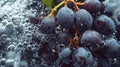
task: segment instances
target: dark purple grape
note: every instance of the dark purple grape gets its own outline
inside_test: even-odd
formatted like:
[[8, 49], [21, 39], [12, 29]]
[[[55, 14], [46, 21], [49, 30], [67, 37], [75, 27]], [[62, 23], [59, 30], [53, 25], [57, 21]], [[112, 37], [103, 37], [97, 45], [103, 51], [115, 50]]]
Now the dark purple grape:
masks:
[[120, 45], [117, 40], [111, 37], [109, 39], [108, 37], [105, 41], [106, 54], [108, 57], [116, 57], [117, 55], [120, 51]]
[[67, 5], [70, 9], [74, 10], [75, 8], [73, 3], [72, 2], [68, 2]]
[[94, 60], [92, 55], [91, 52], [86, 49], [82, 47], [81, 47], [76, 50], [75, 51], [73, 54], [73, 60], [78, 63], [80, 63], [80, 65], [85, 65], [86, 66], [92, 64]]
[[101, 47], [102, 42], [102, 38], [101, 34], [100, 34], [97, 32], [93, 30], [87, 30], [89, 31], [85, 31], [82, 35], [81, 39], [81, 43], [82, 45], [87, 47], [91, 49], [91, 50], [95, 50], [99, 49], [100, 45]]
[[117, 8], [115, 4], [105, 4], [105, 7], [103, 11], [104, 11], [104, 14], [110, 17], [112, 17], [114, 12], [116, 9]]
[[56, 36], [57, 42], [60, 44], [68, 44], [69, 40], [69, 36], [67, 32], [62, 31], [56, 34]]
[[83, 32], [91, 28], [93, 21], [93, 19], [91, 15], [88, 11], [84, 9], [82, 9], [78, 10], [75, 14], [75, 18], [76, 22], [75, 21], [77, 29], [81, 32]]
[[116, 27], [114, 21], [112, 19], [105, 15], [100, 15], [96, 20], [94, 23], [94, 29], [100, 33], [101, 34], [106, 35], [110, 35], [114, 33], [115, 33], [116, 29]]
[[120, 9], [116, 9], [116, 11], [114, 13], [113, 18], [115, 22], [116, 26], [116, 31], [117, 29], [116, 35], [118, 40], [119, 39], [120, 41], [120, 33], [119, 35], [120, 31]]
[[105, 12], [103, 13], [110, 17], [113, 17], [114, 11], [116, 11], [117, 8], [119, 8], [119, 2], [116, 0], [111, 1], [113, 0], [105, 0], [105, 2], [103, 2], [104, 6], [105, 7], [103, 11]]
[[120, 9], [116, 9], [116, 11], [114, 13], [113, 18], [117, 27], [117, 30], [120, 30], [119, 28], [120, 26]]
[[56, 26], [54, 17], [48, 16], [44, 18], [39, 26], [38, 26], [40, 30], [42, 33], [51, 34], [55, 33], [55, 28]]
[[84, 8], [91, 12], [98, 12], [101, 8], [101, 2], [98, 0], [85, 0], [84, 3], [85, 3]]
[[59, 54], [59, 58], [60, 60], [64, 60], [65, 57], [66, 59], [69, 55], [70, 57], [70, 55], [72, 52], [70, 48], [64, 48]]
[[111, 67], [111, 65], [107, 58], [100, 58], [98, 63], [98, 67]]
[[70, 65], [69, 64], [71, 61], [71, 56], [72, 50], [68, 47], [64, 48], [58, 55], [58, 59], [56, 61], [55, 66], [61, 66], [59, 65], [65, 66], [66, 64]]
[[90, 67], [98, 67], [98, 59], [94, 57], [94, 61], [93, 64], [90, 65]]
[[72, 28], [74, 20], [74, 14], [73, 10], [72, 10], [69, 8], [65, 6], [65, 7], [60, 8], [58, 11], [57, 16], [56, 14], [56, 19], [59, 25], [61, 25], [62, 28], [68, 29]]

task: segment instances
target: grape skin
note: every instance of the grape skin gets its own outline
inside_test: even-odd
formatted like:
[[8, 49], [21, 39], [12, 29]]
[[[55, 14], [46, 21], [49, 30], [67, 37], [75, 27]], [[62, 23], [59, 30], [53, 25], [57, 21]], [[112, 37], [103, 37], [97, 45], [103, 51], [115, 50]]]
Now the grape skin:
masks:
[[117, 55], [120, 51], [120, 45], [117, 41], [117, 40], [111, 37], [109, 39], [108, 37], [105, 41], [105, 43], [106, 53], [108, 57], [113, 57], [117, 56]]
[[70, 56], [71, 52], [72, 52], [70, 48], [64, 48], [59, 54], [59, 59], [64, 60], [64, 58], [68, 58], [66, 57]]
[[91, 28], [92, 27], [93, 19], [91, 15], [88, 11], [84, 9], [82, 9], [78, 10], [75, 14], [75, 18], [76, 22], [75, 22], [77, 29], [81, 32], [83, 32]]
[[55, 33], [55, 28], [56, 26], [54, 17], [48, 16], [44, 18], [41, 23], [39, 27], [39, 28], [42, 33], [51, 34]]
[[94, 23], [94, 29], [100, 33], [101, 34], [106, 35], [110, 35], [114, 33], [115, 33], [116, 29], [116, 27], [114, 21], [112, 19], [105, 15], [100, 15], [96, 20]]
[[74, 14], [73, 10], [72, 10], [69, 8], [65, 6], [66, 7], [63, 7], [59, 9], [57, 14], [56, 17], [56, 21], [57, 21], [59, 25], [61, 25], [62, 28], [69, 29], [73, 26], [74, 18]]
[[117, 33], [116, 31], [117, 40], [118, 38], [120, 41], [120, 33], [119, 35], [120, 31], [120, 9], [119, 8], [117, 9], [116, 10], [113, 15], [113, 20], [115, 21]]
[[82, 35], [81, 39], [81, 43], [82, 45], [87, 47], [91, 49], [91, 50], [95, 50], [99, 49], [100, 45], [101, 47], [102, 42], [102, 38], [101, 34], [100, 34], [97, 32], [93, 30], [87, 30], [89, 31], [85, 31]]
[[84, 64], [85, 66], [93, 63], [93, 57], [91, 53], [91, 52], [86, 49], [82, 47], [81, 47], [76, 50], [75, 51], [73, 54], [73, 60], [75, 60], [75, 62], [79, 62]]
[[67, 33], [63, 31], [62, 31], [57, 34], [56, 35], [57, 42], [60, 44], [68, 44], [69, 40], [69, 36], [68, 33]]
[[85, 3], [84, 8], [88, 10], [89, 11], [95, 13], [93, 12], [98, 12], [101, 8], [101, 2], [98, 0], [86, 0], [84, 1]]

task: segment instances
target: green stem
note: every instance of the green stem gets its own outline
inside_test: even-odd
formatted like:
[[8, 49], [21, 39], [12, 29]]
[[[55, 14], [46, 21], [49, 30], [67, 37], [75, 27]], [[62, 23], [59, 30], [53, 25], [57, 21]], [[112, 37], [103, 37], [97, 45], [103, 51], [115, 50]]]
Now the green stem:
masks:
[[53, 8], [49, 15], [50, 16], [54, 16], [54, 15], [58, 8], [64, 4], [65, 2], [66, 1], [62, 1], [62, 2], [58, 4], [58, 5]]

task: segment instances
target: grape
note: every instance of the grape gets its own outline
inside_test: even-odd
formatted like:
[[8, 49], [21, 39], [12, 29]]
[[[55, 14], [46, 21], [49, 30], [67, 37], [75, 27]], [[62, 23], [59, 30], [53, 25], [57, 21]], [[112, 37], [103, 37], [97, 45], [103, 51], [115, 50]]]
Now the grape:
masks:
[[120, 9], [116, 9], [116, 10], [113, 15], [113, 18], [115, 22], [116, 26], [116, 31], [117, 29], [116, 35], [118, 40], [119, 39], [120, 41], [120, 33], [119, 35], [120, 31]]
[[69, 64], [71, 61], [71, 54], [72, 52], [70, 48], [68, 47], [64, 48], [58, 55], [58, 58], [56, 62], [56, 66], [62, 65], [61, 66], [69, 65]]
[[110, 17], [113, 16], [113, 13], [109, 7], [107, 8], [105, 8], [104, 14]]
[[102, 42], [102, 38], [101, 34], [100, 34], [97, 32], [93, 30], [87, 30], [89, 31], [85, 31], [82, 35], [81, 39], [81, 43], [82, 45], [87, 47], [91, 49], [91, 50], [95, 50], [99, 49], [100, 45], [101, 47]]
[[75, 9], [74, 4], [72, 2], [68, 2], [68, 7], [72, 9], [73, 11]]
[[54, 17], [48, 16], [44, 18], [39, 26], [38, 26], [40, 30], [42, 33], [51, 34], [55, 33], [55, 28], [56, 26]]
[[93, 64], [90, 65], [90, 67], [98, 67], [98, 59], [96, 58], [94, 58], [94, 60]]
[[105, 56], [106, 52], [105, 54], [106, 49], [104, 45], [102, 45], [99, 49], [92, 53], [95, 55], [96, 55], [97, 58], [103, 58], [107, 56]]
[[[53, 1], [55, 6], [54, 7], [56, 8], [47, 8], [46, 5], [42, 5], [41, 0], [28, 0], [17, 0], [13, 0], [8, 3], [7, 2], [9, 1], [5, 0], [0, 0], [1, 5], [0, 16], [0, 27], [1, 25], [0, 32], [0, 67], [12, 67], [16, 66], [23, 67], [119, 67], [120, 63], [120, 42], [120, 12], [119, 5], [118, 5], [120, 1], [116, 0], [55, 0]], [[76, 42], [77, 35], [79, 41]], [[49, 15], [49, 13], [51, 9], [51, 13]], [[74, 47], [74, 46], [78, 46], [79, 47]], [[8, 8], [9, 6], [9, 9], [5, 9]], [[113, 34], [115, 33], [116, 35]]]
[[110, 35], [114, 33], [115, 33], [116, 29], [116, 27], [113, 20], [107, 16], [105, 15], [100, 15], [96, 20], [94, 23], [94, 29], [100, 33], [101, 34], [106, 35]]
[[59, 54], [59, 58], [60, 60], [64, 60], [64, 58], [68, 58], [66, 57], [70, 56], [71, 52], [72, 52], [70, 48], [64, 48]]
[[101, 4], [99, 0], [87, 0], [83, 1], [85, 2], [84, 8], [91, 12], [98, 12], [101, 8]]
[[114, 13], [113, 18], [117, 26], [120, 25], [120, 9], [116, 9]]
[[116, 9], [116, 12], [115, 10], [113, 18], [115, 22], [117, 28], [116, 28], [119, 33], [120, 29], [119, 26], [120, 28], [120, 9]]
[[107, 58], [100, 58], [98, 64], [99, 62], [98, 67], [111, 67], [111, 65]]
[[78, 10], [75, 14], [76, 24], [77, 29], [81, 32], [85, 32], [83, 31], [90, 29], [92, 25], [93, 21], [93, 19], [91, 15], [88, 11], [84, 9], [82, 9]]
[[106, 53], [108, 57], [116, 57], [117, 55], [120, 51], [120, 45], [117, 41], [117, 40], [111, 37], [109, 39], [108, 37], [105, 41], [105, 43]]
[[91, 53], [91, 52], [86, 49], [82, 47], [78, 48], [78, 49], [74, 51], [73, 56], [73, 60], [76, 62], [80, 63], [82, 65], [86, 65], [84, 66], [89, 65], [93, 63], [93, 57]]
[[[69, 29], [73, 26], [74, 18], [74, 12], [69, 8], [65, 6], [65, 7], [60, 8], [58, 11], [57, 16], [56, 14], [56, 19], [59, 25], [61, 25], [62, 28]], [[69, 20], [68, 21], [68, 19], [69, 19]]]
[[111, 17], [113, 16], [114, 10], [115, 12], [118, 7], [119, 9], [119, 2], [115, 2], [118, 0], [112, 0], [114, 1], [110, 0], [105, 0], [105, 2], [103, 2], [104, 6], [105, 6], [104, 11], [105, 14]]
[[69, 40], [69, 36], [67, 32], [62, 31], [57, 34], [56, 35], [57, 42], [60, 44], [68, 44]]

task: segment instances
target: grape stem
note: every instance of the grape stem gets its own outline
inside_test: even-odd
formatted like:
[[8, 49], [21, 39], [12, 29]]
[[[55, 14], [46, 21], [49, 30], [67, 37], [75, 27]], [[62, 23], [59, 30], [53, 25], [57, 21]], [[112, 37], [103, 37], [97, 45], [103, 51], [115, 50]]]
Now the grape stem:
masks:
[[49, 16], [54, 16], [56, 11], [57, 11], [58, 8], [64, 4], [64, 6], [68, 6], [67, 5], [68, 2], [72, 2], [74, 4], [76, 12], [78, 9], [79, 11], [79, 7], [77, 6], [83, 5], [85, 4], [80, 2], [76, 2], [73, 0], [63, 0], [63, 1], [53, 8], [50, 13]]
[[77, 33], [75, 33], [75, 37], [70, 39], [69, 42], [70, 40], [69, 46], [72, 46], [73, 45], [77, 48], [79, 48], [79, 38]]
[[79, 6], [78, 8], [79, 4], [80, 6], [85, 4], [80, 2], [76, 2], [73, 0], [68, 0], [74, 4], [76, 10], [79, 10]]
[[66, 1], [62, 1], [62, 2], [58, 4], [58, 5], [54, 7], [49, 15], [50, 16], [54, 16], [54, 15], [58, 8], [64, 4], [65, 2]]
[[65, 2], [64, 6], [67, 6], [68, 0], [64, 0]]

